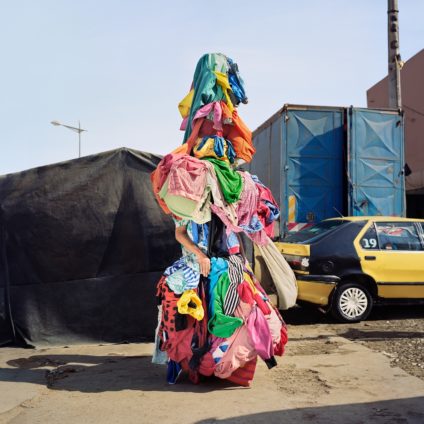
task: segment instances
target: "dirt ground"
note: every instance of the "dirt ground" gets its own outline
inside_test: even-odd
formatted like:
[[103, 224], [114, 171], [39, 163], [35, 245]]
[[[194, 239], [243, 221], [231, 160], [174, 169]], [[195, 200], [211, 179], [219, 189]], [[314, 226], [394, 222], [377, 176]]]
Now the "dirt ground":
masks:
[[[380, 352], [389, 358], [392, 366], [399, 367], [412, 375], [424, 380], [424, 306], [394, 306], [384, 307], [376, 307], [367, 321], [354, 324], [340, 324], [316, 310], [310, 309], [305, 314], [302, 308], [296, 308], [286, 313], [286, 320], [293, 325], [306, 325], [327, 330], [334, 331], [337, 335], [362, 344], [375, 351]], [[326, 343], [315, 346], [310, 346], [310, 349], [322, 348]]]
[[151, 364], [152, 344], [89, 345], [32, 349], [0, 348], [0, 423], [15, 424], [59, 423], [63, 424], [120, 423], [166, 424], [183, 422], [187, 424], [232, 423], [282, 423], [363, 424], [371, 422], [381, 424], [424, 424], [424, 375], [423, 370], [424, 310], [418, 307], [404, 308], [377, 308], [368, 321], [356, 324], [337, 324], [318, 312], [299, 308], [288, 311], [284, 315], [289, 327], [290, 339], [285, 357], [278, 359], [279, 366], [269, 370], [260, 360], [252, 387], [248, 389], [238, 387], [217, 379], [211, 379], [195, 386], [185, 379], [173, 386], [166, 385], [164, 367]]

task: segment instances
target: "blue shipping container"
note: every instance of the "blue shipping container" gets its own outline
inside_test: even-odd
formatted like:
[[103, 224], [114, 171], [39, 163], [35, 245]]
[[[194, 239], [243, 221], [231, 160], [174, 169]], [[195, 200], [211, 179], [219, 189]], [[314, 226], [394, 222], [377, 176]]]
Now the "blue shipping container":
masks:
[[281, 207], [281, 216], [278, 234], [282, 236], [299, 223], [309, 223], [332, 217], [343, 215], [404, 215], [403, 142], [403, 128], [402, 117], [396, 112], [354, 108], [286, 105], [257, 129], [253, 134], [253, 142], [257, 151], [250, 166], [250, 172], [257, 175], [265, 184], [269, 186]]
[[354, 216], [369, 215], [382, 215], [405, 216], [404, 158], [403, 139], [403, 121], [402, 116], [394, 112], [355, 108], [350, 107], [348, 115], [348, 141], [349, 213]]

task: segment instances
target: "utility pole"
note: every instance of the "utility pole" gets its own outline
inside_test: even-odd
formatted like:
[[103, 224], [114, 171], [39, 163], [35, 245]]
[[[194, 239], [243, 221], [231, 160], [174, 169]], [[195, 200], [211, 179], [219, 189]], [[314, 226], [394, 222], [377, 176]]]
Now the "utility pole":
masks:
[[80, 121], [78, 121], [78, 128], [79, 144], [79, 157], [81, 157], [81, 132], [84, 130], [82, 130], [80, 125]]
[[78, 133], [78, 146], [79, 156], [77, 157], [81, 157], [81, 134], [82, 132], [86, 132], [87, 130], [81, 128], [80, 121], [78, 121], [78, 127], [75, 127], [63, 124], [57, 121], [51, 121], [51, 124], [57, 126], [62, 126], [67, 128], [73, 131]]
[[400, 72], [402, 65], [399, 47], [399, 41], [398, 0], [388, 0], [388, 78], [389, 108], [398, 109], [402, 109], [401, 92], [401, 85]]

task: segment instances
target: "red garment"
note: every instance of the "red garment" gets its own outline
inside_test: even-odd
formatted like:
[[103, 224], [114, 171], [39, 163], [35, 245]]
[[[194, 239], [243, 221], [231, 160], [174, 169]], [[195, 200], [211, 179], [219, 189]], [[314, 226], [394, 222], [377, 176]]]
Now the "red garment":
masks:
[[158, 283], [156, 294], [162, 305], [162, 318], [159, 328], [158, 335], [161, 340], [160, 350], [167, 352], [168, 357], [176, 362], [180, 362], [185, 359], [190, 360], [192, 356], [191, 342], [195, 333], [196, 320], [187, 314], [186, 318], [187, 322], [186, 328], [179, 331], [176, 328], [176, 322], [178, 313], [177, 302], [179, 298], [167, 285], [164, 275]]
[[187, 153], [191, 152], [198, 139], [207, 136], [218, 135], [223, 137], [231, 142], [238, 158], [245, 160], [246, 162], [250, 162], [256, 150], [253, 146], [252, 139], [252, 134], [250, 130], [238, 115], [236, 108], [232, 113], [231, 113], [224, 101], [221, 101], [222, 115], [223, 131], [217, 130], [214, 126], [214, 122], [206, 118], [199, 118], [192, 121], [192, 133], [186, 142], [187, 146]]
[[288, 340], [288, 336], [287, 327], [283, 323], [281, 330], [281, 338], [279, 343], [275, 346], [274, 347], [274, 355], [282, 356], [284, 354], [285, 350], [285, 345], [287, 344]]
[[265, 315], [269, 315], [271, 312], [271, 310], [268, 305], [264, 300], [261, 295], [262, 294], [256, 293], [254, 296], [254, 298], [256, 302], [258, 307], [262, 312]]
[[257, 188], [259, 193], [259, 201], [260, 199], [258, 210], [258, 216], [263, 226], [266, 233], [270, 238], [274, 237], [274, 222], [267, 224], [269, 222], [269, 218], [271, 213], [268, 206], [264, 203], [264, 199], [270, 202], [278, 208], [278, 205], [271, 192], [268, 188], [256, 183]]
[[172, 333], [168, 333], [169, 338], [162, 346], [162, 350], [165, 350], [169, 358], [176, 362], [180, 363], [184, 360], [190, 361], [192, 354], [191, 343], [195, 332], [194, 323], [195, 319], [189, 316], [188, 319], [189, 322], [187, 330], [176, 331]]
[[[247, 304], [252, 305], [256, 302], [257, 305], [264, 315], [269, 315], [271, 312], [271, 310], [266, 301], [265, 301], [260, 293], [256, 293], [254, 294], [249, 284], [245, 280], [237, 286], [237, 291], [241, 300]], [[254, 285], [257, 286], [257, 284]]]
[[237, 289], [240, 299], [244, 302], [250, 305], [253, 305], [255, 300], [254, 301], [253, 293], [249, 285], [246, 281], [243, 281], [242, 283], [237, 286]]
[[156, 297], [162, 306], [162, 317], [158, 332], [158, 334], [162, 341], [166, 341], [167, 337], [168, 336], [164, 336], [164, 333], [172, 333], [176, 331], [176, 322], [177, 306], [177, 302], [179, 298], [169, 287], [166, 282], [166, 277], [162, 276], [157, 285]]
[[198, 370], [199, 373], [205, 376], [211, 376], [214, 374], [215, 366], [215, 362], [214, 360], [211, 352], [207, 352], [201, 359]]
[[249, 387], [254, 377], [257, 361], [257, 357], [248, 362], [241, 368], [239, 368], [233, 372], [231, 376], [227, 377], [227, 380], [234, 383], [245, 387]]

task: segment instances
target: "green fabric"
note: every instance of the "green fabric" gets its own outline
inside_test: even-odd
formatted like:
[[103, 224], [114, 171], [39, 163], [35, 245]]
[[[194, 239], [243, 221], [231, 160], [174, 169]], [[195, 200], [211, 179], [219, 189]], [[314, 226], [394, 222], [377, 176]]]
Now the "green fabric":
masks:
[[199, 109], [207, 104], [217, 101], [225, 100], [225, 96], [221, 87], [216, 82], [216, 76], [213, 71], [217, 71], [227, 73], [228, 69], [227, 59], [224, 55], [215, 53], [211, 54], [204, 54], [199, 60], [197, 64], [193, 78], [193, 82], [194, 94], [183, 142], [187, 141], [192, 131], [192, 120], [195, 114]]
[[228, 290], [230, 283], [228, 272], [224, 272], [220, 277], [214, 289], [214, 316], [209, 320], [208, 325], [209, 332], [217, 337], [228, 338], [232, 335], [237, 328], [243, 325], [243, 321], [241, 318], [225, 315], [223, 307], [225, 296]]
[[241, 175], [230, 167], [229, 164], [221, 160], [216, 159], [212, 158], [204, 158], [204, 160], [207, 160], [212, 163], [215, 169], [216, 174], [218, 181], [220, 185], [223, 196], [227, 203], [234, 203], [240, 199], [241, 194], [243, 187], [243, 181]]

